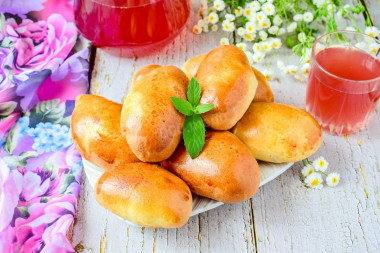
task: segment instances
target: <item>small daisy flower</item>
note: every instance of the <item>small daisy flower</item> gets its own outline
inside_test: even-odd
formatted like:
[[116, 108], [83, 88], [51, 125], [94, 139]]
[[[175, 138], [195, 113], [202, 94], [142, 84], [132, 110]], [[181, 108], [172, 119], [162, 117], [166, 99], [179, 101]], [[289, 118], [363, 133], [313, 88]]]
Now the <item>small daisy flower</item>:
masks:
[[275, 13], [275, 6], [271, 3], [266, 3], [262, 6], [262, 10], [268, 15], [274, 15]]
[[369, 51], [374, 54], [376, 55], [380, 49], [380, 45], [376, 43], [372, 43], [369, 47]]
[[234, 23], [231, 22], [227, 20], [224, 20], [222, 24], [223, 30], [229, 32], [233, 32], [235, 30], [235, 26]]
[[327, 185], [331, 187], [336, 187], [340, 180], [340, 174], [338, 173], [332, 172], [334, 173], [331, 173], [327, 176], [326, 181]]
[[303, 21], [303, 15], [301, 14], [296, 14], [295, 16], [294, 14], [293, 20], [297, 22], [302, 21]]
[[274, 25], [275, 26], [271, 26], [268, 30], [268, 33], [273, 35], [277, 35], [279, 28], [278, 26]]
[[192, 30], [193, 32], [193, 33], [197, 34], [201, 34], [202, 32], [202, 28], [197, 25], [194, 25]]
[[317, 189], [319, 189], [323, 188], [323, 179], [321, 175], [322, 174], [316, 173], [314, 172], [307, 176], [305, 180], [305, 184], [309, 187]]
[[215, 0], [213, 6], [216, 10], [221, 11], [223, 11], [225, 9], [225, 5], [224, 1], [220, 0]]
[[289, 65], [284, 69], [286, 70], [286, 74], [292, 74], [294, 75], [298, 73], [298, 67], [295, 65]]
[[235, 20], [235, 15], [231, 14], [226, 14], [225, 16], [226, 20], [232, 21], [231, 22]]
[[254, 1], [252, 2], [248, 5], [251, 10], [256, 12], [256, 11], [260, 10], [261, 6], [261, 5], [258, 1]]
[[269, 18], [266, 18], [266, 19], [259, 21], [259, 23], [262, 29], [263, 27], [264, 29], [269, 27], [271, 26], [271, 22]]
[[209, 28], [208, 25], [206, 25], [202, 27], [202, 31], [205, 33], [209, 32]]
[[257, 19], [259, 22], [263, 20], [267, 19], [267, 15], [263, 12], [261, 11], [257, 13]]
[[297, 27], [297, 23], [295, 22], [290, 23], [287, 27], [287, 31], [290, 33], [295, 31]]
[[366, 34], [372, 37], [377, 37], [379, 35], [379, 31], [376, 27], [372, 26], [373, 27], [366, 27], [365, 31], [365, 35]]
[[272, 49], [272, 47], [271, 42], [267, 41], [263, 41], [262, 44], [263, 51], [267, 52], [266, 53], [271, 51]]
[[272, 48], [277, 49], [281, 48], [282, 44], [281, 40], [279, 38], [275, 38], [271, 40], [271, 44]]
[[253, 54], [252, 53], [248, 51], [244, 51], [248, 59], [250, 65], [254, 64], [253, 63]]
[[256, 52], [260, 52], [264, 49], [262, 49], [262, 44], [260, 43], [254, 43], [253, 46], [253, 51]]
[[308, 75], [310, 71], [310, 64], [308, 63], [304, 63], [301, 68], [301, 73], [302, 73], [306, 75]]
[[262, 71], [262, 73], [265, 77], [267, 80], [272, 80], [274, 76], [274, 72], [273, 71], [269, 69], [266, 69]]
[[215, 10], [214, 8], [213, 8], [209, 8], [208, 10], [208, 14], [216, 11]]
[[318, 8], [322, 8], [324, 6], [327, 1], [325, 0], [313, 0], [313, 4], [317, 6]]
[[203, 19], [206, 25], [210, 23], [209, 19], [210, 18], [206, 17]]
[[298, 37], [298, 40], [302, 43], [306, 42], [306, 37], [305, 33], [301, 32], [302, 33], [299, 33], [297, 37]]
[[253, 60], [254, 62], [259, 63], [265, 58], [265, 54], [261, 52], [255, 52], [253, 55]]
[[255, 38], [255, 33], [245, 33], [243, 36], [244, 40], [249, 41], [253, 41]]
[[199, 19], [201, 20], [198, 20], [197, 25], [201, 28], [203, 28], [205, 25], [205, 21], [203, 19]]
[[255, 30], [256, 24], [253, 22], [247, 22], [245, 28], [248, 33], [254, 33], [256, 29]]
[[235, 9], [234, 14], [235, 12], [236, 17], [239, 17], [243, 15], [243, 11], [242, 7], [237, 7], [239, 8]]
[[208, 19], [210, 23], [215, 24], [219, 21], [219, 17], [217, 13], [213, 12], [208, 15]]
[[252, 10], [249, 8], [245, 8], [243, 12], [243, 15], [248, 18], [249, 18], [250, 14], [251, 16]]
[[243, 37], [246, 32], [246, 29], [242, 27], [239, 27], [237, 30], [237, 34], [241, 37]]
[[277, 36], [281, 36], [285, 34], [286, 32], [285, 28], [280, 28], [278, 31]]
[[283, 61], [279, 60], [278, 60], [276, 64], [279, 69], [282, 70], [285, 68], [285, 65]]
[[243, 51], [245, 51], [247, 47], [246, 43], [242, 42], [241, 43], [237, 43], [236, 46]]
[[283, 21], [279, 15], [276, 15], [273, 19], [273, 24], [277, 26], [280, 26], [281, 25]]
[[304, 177], [306, 177], [313, 173], [314, 171], [314, 167], [312, 165], [308, 164], [305, 166], [304, 166], [301, 172]]
[[228, 38], [224, 37], [222, 39], [221, 37], [220, 44], [221, 45], [229, 45], [229, 41]]
[[267, 39], [268, 35], [265, 31], [260, 31], [259, 34], [260, 39], [263, 41]]
[[324, 157], [319, 157], [313, 161], [313, 165], [316, 171], [326, 172], [324, 171], [326, 171], [329, 164], [325, 159]]
[[347, 31], [356, 31], [356, 29], [351, 26], [349, 26], [344, 29]]
[[303, 20], [307, 23], [308, 23], [312, 22], [314, 18], [313, 13], [309, 12], [305, 12], [303, 15]]
[[304, 81], [305, 80], [307, 76], [305, 75], [300, 74], [296, 74], [295, 73], [294, 78], [299, 81]]
[[246, 18], [251, 22], [256, 22], [257, 18], [256, 13], [252, 13]]
[[303, 54], [300, 59], [300, 63], [310, 63], [311, 55], [311, 48], [307, 48]]
[[218, 25], [215, 24], [211, 26], [211, 30], [215, 32], [218, 31]]

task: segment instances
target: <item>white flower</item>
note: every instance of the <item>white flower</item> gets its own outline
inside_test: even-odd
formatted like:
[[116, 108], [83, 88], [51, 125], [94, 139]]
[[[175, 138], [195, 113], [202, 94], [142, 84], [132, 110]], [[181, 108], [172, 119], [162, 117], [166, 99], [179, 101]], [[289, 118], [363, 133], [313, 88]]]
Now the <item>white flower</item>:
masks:
[[295, 22], [290, 23], [287, 27], [287, 31], [290, 33], [296, 30], [297, 26], [297, 23]]
[[347, 31], [356, 31], [356, 29], [351, 26], [349, 26], [344, 29]]
[[208, 25], [206, 25], [202, 27], [202, 31], [206, 33], [209, 32], [209, 28]]
[[252, 53], [248, 51], [244, 51], [248, 59], [250, 65], [254, 64], [253, 63], [253, 54]]
[[257, 62], [258, 63], [262, 61], [265, 57], [265, 54], [261, 52], [255, 52], [253, 55], [253, 61]]
[[281, 70], [283, 70], [285, 66], [283, 61], [279, 60], [277, 62], [277, 67]]
[[305, 12], [303, 15], [303, 20], [307, 23], [312, 22], [314, 18], [313, 14], [310, 12]]
[[266, 18], [266, 19], [259, 21], [259, 25], [260, 23], [261, 28], [267, 28], [271, 26], [271, 22], [269, 18]]
[[274, 25], [275, 26], [271, 26], [268, 30], [268, 33], [273, 35], [277, 35], [279, 28], [278, 26]]
[[301, 73], [306, 74], [304, 75], [308, 75], [310, 70], [310, 64], [308, 63], [304, 63], [301, 68]]
[[331, 3], [329, 5], [328, 3], [327, 9], [330, 14], [333, 14], [335, 11], [335, 5]]
[[259, 34], [260, 39], [264, 41], [265, 40], [267, 39], [268, 35], [265, 31], [260, 31]]
[[253, 41], [255, 39], [256, 35], [255, 33], [246, 33], [243, 35], [244, 39], [244, 40], [249, 41]]
[[254, 1], [252, 2], [248, 5], [250, 9], [256, 12], [256, 11], [260, 10], [261, 5], [258, 1]]
[[311, 55], [311, 48], [306, 48], [306, 49], [302, 54], [300, 61], [300, 63], [310, 63]]
[[272, 48], [277, 49], [279, 49], [282, 45], [282, 43], [280, 39], [279, 38], [275, 38], [271, 40], [271, 44]]
[[280, 36], [286, 33], [286, 32], [285, 28], [280, 28], [278, 31], [277, 36]]
[[225, 9], [225, 5], [224, 1], [220, 0], [215, 0], [213, 5], [216, 10], [221, 11]]
[[305, 180], [305, 184], [309, 187], [319, 189], [323, 188], [323, 179], [321, 175], [322, 174], [316, 173], [314, 172], [307, 176]]
[[242, 37], [243, 37], [246, 32], [246, 29], [242, 27], [239, 27], [237, 30], [237, 34]]
[[197, 25], [202, 28], [205, 26], [205, 21], [203, 19], [199, 19], [201, 20], [198, 20]]
[[257, 13], [257, 19], [259, 22], [263, 20], [267, 19], [267, 15], [263, 12], [261, 11]]
[[262, 49], [262, 44], [260, 43], [254, 43], [253, 46], [253, 51], [256, 52], [260, 52], [264, 49]]
[[283, 21], [279, 15], [276, 15], [273, 19], [273, 24], [277, 26], [280, 26], [281, 25]]
[[208, 15], [208, 19], [210, 23], [215, 24], [219, 21], [219, 17], [217, 13], [213, 12]]
[[313, 173], [314, 171], [314, 167], [312, 165], [308, 164], [305, 166], [304, 166], [301, 172], [304, 177], [306, 177]]
[[235, 9], [234, 14], [235, 12], [236, 17], [239, 17], [243, 15], [243, 11], [242, 7], [237, 7], [239, 8]]
[[331, 173], [327, 176], [326, 181], [327, 185], [331, 187], [336, 187], [340, 180], [340, 174], [338, 173], [332, 172], [334, 173]]
[[246, 43], [242, 42], [241, 43], [237, 43], [236, 46], [243, 51], [245, 51], [247, 46]]
[[327, 1], [325, 0], [313, 0], [313, 4], [317, 6], [318, 8], [322, 8], [324, 6]]
[[298, 34], [298, 40], [302, 43], [306, 42], [306, 37], [305, 33], [302, 32]]
[[222, 39], [221, 37], [220, 44], [221, 45], [229, 45], [229, 41], [228, 38], [224, 37]]
[[235, 20], [235, 16], [232, 14], [226, 14], [225, 16], [226, 20], [232, 21], [231, 22]]
[[295, 65], [287, 65], [289, 66], [285, 67], [285, 73], [288, 74], [292, 74], [294, 75], [298, 73], [298, 67]]
[[201, 34], [202, 32], [202, 28], [197, 25], [194, 25], [192, 30], [193, 32], [193, 33], [197, 34]]
[[246, 18], [251, 22], [255, 22], [257, 18], [256, 14], [257, 13], [253, 12]]
[[325, 172], [329, 164], [324, 158], [325, 157], [319, 157], [313, 161], [313, 165], [316, 171], [318, 171]]
[[377, 37], [379, 35], [379, 31], [376, 27], [372, 26], [373, 27], [366, 27], [365, 32], [368, 35], [372, 37]]
[[302, 74], [296, 74], [295, 73], [294, 78], [299, 81], [304, 81], [305, 80], [307, 76]]
[[271, 42], [267, 41], [263, 41], [265, 42], [262, 42], [262, 45], [263, 51], [268, 52], [269, 52], [273, 49], [272, 48]]
[[298, 22], [303, 20], [303, 15], [301, 14], [296, 14], [295, 16], [294, 14], [293, 20]]
[[273, 71], [269, 69], [266, 69], [262, 71], [262, 73], [265, 77], [267, 80], [272, 80], [274, 76], [274, 72]]
[[229, 32], [233, 32], [235, 30], [235, 26], [234, 23], [231, 22], [227, 20], [224, 20], [222, 24], [223, 30]]
[[265, 3], [262, 8], [263, 11], [268, 15], [274, 15], [275, 13], [275, 6], [271, 3]]
[[215, 24], [211, 26], [211, 30], [215, 32], [218, 30], [218, 25]]
[[243, 15], [248, 18], [249, 18], [250, 14], [251, 16], [252, 11], [249, 7], [247, 8], [245, 8], [243, 12]]
[[210, 22], [208, 16], [203, 19], [205, 23], [205, 24], [209, 24]]
[[255, 28], [256, 24], [253, 22], [247, 22], [245, 28], [248, 33], [255, 33], [256, 29]]
[[208, 9], [208, 14], [216, 11], [215, 10], [213, 7], [212, 7]]
[[374, 54], [376, 55], [380, 49], [380, 45], [376, 43], [371, 43], [373, 44], [369, 45], [369, 51]]

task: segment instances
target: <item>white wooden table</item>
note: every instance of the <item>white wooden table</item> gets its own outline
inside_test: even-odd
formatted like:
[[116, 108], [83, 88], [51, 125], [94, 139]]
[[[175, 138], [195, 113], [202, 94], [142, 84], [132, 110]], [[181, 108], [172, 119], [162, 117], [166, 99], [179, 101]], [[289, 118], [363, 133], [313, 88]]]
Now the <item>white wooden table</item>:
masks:
[[[252, 199], [238, 204], [226, 205], [191, 218], [185, 226], [179, 229], [154, 229], [130, 227], [120, 219], [96, 203], [92, 189], [84, 174], [72, 240], [77, 252], [219, 252], [380, 252], [380, 105], [376, 111], [366, 130], [351, 136], [335, 136], [325, 133], [322, 146], [312, 158], [323, 155], [330, 163], [330, 171], [338, 171], [341, 175], [341, 181], [337, 188], [324, 187], [321, 191], [304, 187], [301, 173], [302, 163], [297, 163], [281, 176], [262, 187]], [[196, 11], [194, 7], [187, 27], [176, 40], [155, 55], [132, 59], [113, 56], [100, 49], [96, 50], [96, 56], [92, 79], [91, 93], [98, 94], [117, 102], [121, 101], [126, 90], [130, 88], [130, 83], [133, 73], [141, 67], [148, 64], [173, 65], [180, 67], [188, 58], [210, 51], [219, 44], [222, 33], [211, 33], [199, 35], [192, 34], [191, 27], [196, 21]], [[270, 82], [275, 95], [276, 102], [285, 103], [304, 108], [306, 83], [298, 82], [289, 76], [283, 76], [278, 80]], [[380, 3], [370, 2], [378, 7]], [[376, 17], [378, 25], [380, 20]]]

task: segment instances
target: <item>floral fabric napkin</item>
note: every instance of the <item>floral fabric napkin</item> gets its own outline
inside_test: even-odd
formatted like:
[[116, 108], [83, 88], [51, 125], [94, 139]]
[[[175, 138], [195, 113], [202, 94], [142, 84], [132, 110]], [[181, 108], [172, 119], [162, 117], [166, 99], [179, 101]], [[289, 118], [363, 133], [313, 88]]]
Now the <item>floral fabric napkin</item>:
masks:
[[80, 37], [73, 21], [73, 0], [1, 0], [0, 5], [0, 138], [1, 142], [0, 153], [0, 253], [19, 252], [75, 252], [65, 234], [73, 222], [80, 185], [82, 166], [80, 157], [72, 144], [70, 132], [70, 118], [77, 95], [88, 91], [88, 56], [89, 50], [88, 43]]

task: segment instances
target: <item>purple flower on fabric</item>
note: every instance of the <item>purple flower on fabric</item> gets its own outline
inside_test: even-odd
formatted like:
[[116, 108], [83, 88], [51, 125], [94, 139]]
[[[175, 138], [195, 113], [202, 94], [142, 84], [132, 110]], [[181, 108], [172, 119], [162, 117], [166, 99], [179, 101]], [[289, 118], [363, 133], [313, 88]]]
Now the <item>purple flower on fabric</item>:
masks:
[[11, 74], [16, 76], [20, 81], [25, 81], [29, 73], [45, 69], [55, 70], [64, 60], [72, 49], [77, 39], [77, 32], [74, 24], [65, 20], [60, 14], [53, 14], [45, 21], [34, 22], [25, 18], [19, 25], [14, 19], [8, 19], [4, 27], [4, 35], [14, 42], [13, 53], [8, 55], [6, 59], [6, 64], [11, 71]]
[[25, 18], [25, 14], [29, 13], [31, 11], [39, 11], [43, 9], [43, 3], [47, 0], [32, 0], [34, 1], [26, 0], [16, 0], [18, 1], [12, 0], [2, 0], [1, 4], [0, 5], [0, 12], [3, 13], [8, 13], [20, 16], [20, 17]]
[[0, 92], [10, 87], [11, 86], [11, 82], [8, 81], [6, 77], [6, 74], [3, 69], [4, 67], [3, 65], [4, 61], [8, 55], [10, 51], [9, 49], [0, 47]]

